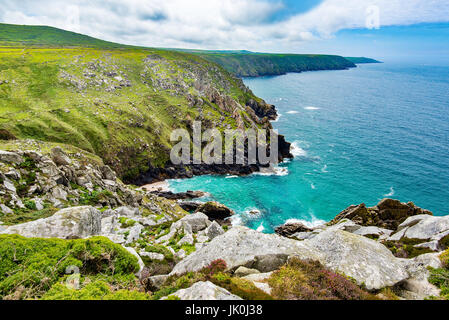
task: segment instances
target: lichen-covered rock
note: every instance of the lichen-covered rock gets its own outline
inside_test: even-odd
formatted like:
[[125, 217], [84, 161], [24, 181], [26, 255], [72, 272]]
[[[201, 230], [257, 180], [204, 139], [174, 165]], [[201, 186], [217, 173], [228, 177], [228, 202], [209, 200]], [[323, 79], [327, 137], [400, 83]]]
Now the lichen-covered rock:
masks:
[[401, 261], [409, 274], [409, 278], [401, 282], [398, 287], [401, 289], [400, 295], [407, 299], [412, 299], [423, 300], [431, 296], [439, 296], [440, 290], [435, 286], [429, 283], [428, 279], [430, 275], [429, 268], [437, 269], [443, 266], [438, 253], [429, 253], [420, 255], [412, 259], [402, 259]]
[[418, 215], [409, 218], [398, 227], [398, 231], [391, 236], [388, 240], [393, 241], [399, 241], [405, 239], [423, 240], [428, 243], [428, 247], [439, 250], [444, 250], [445, 248], [439, 245], [439, 241], [449, 236], [449, 216], [438, 217], [427, 215]]
[[34, 221], [9, 227], [0, 233], [4, 234], [17, 234], [26, 237], [55, 238], [69, 239], [82, 238], [101, 234], [101, 213], [95, 208], [88, 206], [84, 206], [82, 207], [73, 207], [64, 209], [59, 211], [52, 216], [47, 218]]
[[384, 246], [376, 241], [340, 230], [326, 230], [310, 240], [304, 240], [308, 246], [321, 253], [319, 261], [325, 266], [333, 271], [340, 272], [355, 279], [358, 284], [364, 284], [368, 290], [378, 289], [394, 285], [399, 282], [406, 279], [409, 275], [399, 260]]
[[[232, 294], [224, 288], [219, 287], [208, 281], [206, 282], [198, 282], [192, 285], [190, 288], [178, 290], [178, 291], [171, 295], [181, 299], [182, 300], [204, 300], [208, 301], [213, 300], [243, 300], [237, 296]], [[166, 297], [161, 299], [164, 300], [168, 298]]]

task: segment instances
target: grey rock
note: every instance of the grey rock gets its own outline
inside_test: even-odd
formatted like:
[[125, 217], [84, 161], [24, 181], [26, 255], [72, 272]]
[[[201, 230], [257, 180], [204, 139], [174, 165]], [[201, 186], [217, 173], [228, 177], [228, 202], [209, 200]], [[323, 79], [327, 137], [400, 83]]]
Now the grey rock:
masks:
[[139, 208], [135, 208], [124, 206], [116, 209], [115, 210], [116, 214], [120, 216], [130, 217], [139, 216], [140, 214]]
[[17, 234], [26, 237], [57, 238], [67, 239], [68, 238], [83, 238], [100, 234], [101, 230], [101, 214], [97, 209], [87, 206], [82, 207], [73, 207], [61, 210], [56, 213], [51, 217], [9, 227], [1, 233], [6, 234]]
[[136, 241], [140, 238], [141, 232], [143, 231], [144, 227], [138, 223], [136, 224], [128, 230], [129, 232], [128, 236], [126, 238], [125, 244], [130, 244]]
[[436, 287], [428, 282], [428, 278], [430, 274], [428, 268], [442, 268], [442, 263], [438, 253], [430, 253], [421, 255], [412, 259], [401, 259], [410, 277], [399, 284], [400, 288], [405, 291], [400, 293], [402, 297], [409, 299], [422, 300], [432, 296], [439, 296], [440, 290]]
[[358, 235], [365, 236], [372, 236], [377, 237], [386, 236], [390, 236], [393, 232], [394, 231], [390, 230], [373, 226], [370, 226], [366, 227], [361, 227], [354, 231], [353, 233]]
[[206, 282], [198, 282], [193, 285], [189, 288], [179, 290], [170, 296], [175, 296], [183, 300], [188, 300], [192, 301], [197, 300], [204, 300], [208, 301], [213, 300], [243, 300], [237, 296], [232, 294], [225, 289], [219, 287], [208, 281]]
[[13, 210], [12, 210], [7, 206], [3, 204], [0, 204], [0, 211], [5, 214], [12, 214], [14, 213]]
[[192, 230], [192, 232], [196, 233], [197, 232], [207, 228], [211, 223], [206, 215], [200, 212], [196, 212], [198, 213], [188, 215], [182, 218], [182, 219], [178, 221], [182, 223], [184, 222], [191, 226]]
[[140, 277], [143, 269], [144, 269], [145, 265], [141, 258], [137, 253], [134, 248], [128, 247], [124, 247], [127, 251], [137, 258], [139, 266], [139, 271], [138, 271], [134, 274], [138, 277]]
[[16, 193], [16, 189], [14, 185], [9, 179], [5, 179], [3, 182], [3, 184], [6, 190], [15, 194]]
[[153, 276], [149, 277], [144, 281], [146, 286], [149, 290], [153, 292], [157, 291], [162, 288], [162, 287], [168, 278], [168, 275], [155, 275], [157, 276]]
[[246, 266], [254, 261], [255, 257], [265, 255], [282, 253], [287, 254], [294, 254], [307, 259], [317, 259], [320, 257], [319, 253], [313, 251], [302, 242], [281, 237], [277, 235], [264, 234], [241, 226], [236, 226], [224, 234], [214, 239], [200, 250], [193, 253], [176, 265], [171, 274], [182, 274], [191, 271], [197, 271], [208, 265], [213, 261], [219, 259], [224, 259], [229, 270], [242, 266]]
[[67, 201], [67, 199], [68, 193], [62, 188], [57, 186], [52, 189], [52, 196], [56, 199], [60, 200]]
[[142, 251], [138, 254], [142, 257], [146, 257], [152, 260], [162, 261], [166, 258], [165, 257], [164, 255], [159, 253], [149, 252]]
[[186, 234], [178, 243], [178, 245], [188, 244], [192, 245], [194, 243], [194, 239], [192, 235], [193, 234]]
[[267, 254], [265, 255], [260, 255], [255, 257], [254, 260], [247, 264], [248, 267], [259, 270], [260, 272], [265, 273], [273, 271], [278, 269], [286, 263], [288, 259], [289, 255], [287, 254]]

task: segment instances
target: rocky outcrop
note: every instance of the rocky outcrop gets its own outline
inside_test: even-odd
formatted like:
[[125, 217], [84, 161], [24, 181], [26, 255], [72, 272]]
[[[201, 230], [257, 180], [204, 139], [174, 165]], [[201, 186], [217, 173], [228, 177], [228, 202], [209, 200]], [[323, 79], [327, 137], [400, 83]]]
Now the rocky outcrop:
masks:
[[286, 237], [290, 237], [297, 233], [302, 232], [310, 232], [313, 230], [300, 223], [287, 223], [285, 224], [275, 228], [275, 231], [278, 235]]
[[7, 228], [0, 234], [17, 234], [26, 237], [55, 238], [72, 239], [83, 238], [101, 234], [101, 214], [97, 209], [87, 206], [82, 207], [73, 207], [61, 210], [56, 213], [51, 217], [13, 226]]
[[349, 219], [362, 226], [375, 226], [391, 230], [396, 230], [398, 226], [408, 218], [412, 216], [424, 214], [433, 215], [430, 211], [419, 208], [412, 203], [401, 203], [400, 201], [391, 199], [384, 199], [373, 207], [367, 208], [365, 204], [355, 205], [349, 207], [336, 216], [331, 222], [332, 225], [343, 219]]
[[201, 212], [205, 214], [211, 221], [216, 221], [222, 224], [229, 218], [235, 214], [233, 210], [230, 209], [224, 205], [217, 202], [208, 202], [201, 205], [197, 208], [196, 212]]
[[387, 239], [390, 241], [406, 241], [404, 240], [412, 241], [414, 240], [421, 243], [415, 245], [415, 247], [424, 248], [428, 248], [434, 251], [441, 251], [446, 249], [449, 245], [449, 216], [439, 217], [427, 215], [417, 215], [409, 218], [400, 224], [396, 232]]
[[171, 200], [190, 200], [203, 197], [206, 196], [206, 193], [201, 191], [190, 191], [178, 193], [174, 193], [170, 191], [153, 191], [152, 193], [160, 197], [162, 197]]
[[393, 285], [408, 278], [408, 274], [398, 259], [383, 245], [367, 238], [339, 230], [328, 230], [321, 233], [311, 240], [300, 241], [292, 240], [274, 235], [267, 235], [242, 227], [234, 227], [225, 234], [214, 239], [205, 247], [186, 258], [175, 266], [171, 274], [181, 274], [191, 271], [196, 271], [206, 266], [211, 262], [217, 259], [222, 259], [226, 262], [228, 269], [233, 270], [241, 266], [253, 268], [263, 272], [267, 272], [275, 270], [284, 264], [289, 256], [296, 256], [302, 259], [308, 259], [320, 261], [323, 265], [335, 271], [341, 272], [353, 278], [360, 284], [364, 283], [368, 289], [378, 289]]
[[[176, 291], [174, 294], [170, 295], [178, 298], [181, 300], [209, 300], [243, 300], [237, 296], [232, 294], [227, 290], [217, 286], [212, 283], [208, 281], [206, 282], [198, 282], [193, 285], [189, 288]], [[168, 298], [162, 298], [163, 301]]]

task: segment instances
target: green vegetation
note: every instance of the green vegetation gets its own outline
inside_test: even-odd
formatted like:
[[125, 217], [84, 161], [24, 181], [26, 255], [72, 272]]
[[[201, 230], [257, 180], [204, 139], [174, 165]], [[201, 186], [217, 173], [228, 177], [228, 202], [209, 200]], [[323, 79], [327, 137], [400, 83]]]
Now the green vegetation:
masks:
[[[118, 290], [125, 290], [123, 284], [132, 289], [136, 288], [134, 273], [139, 270], [137, 259], [122, 247], [103, 237], [95, 237], [85, 240], [71, 240], [28, 238], [15, 235], [0, 235], [0, 293], [0, 298], [7, 299], [32, 299], [56, 297], [61, 298], [80, 298], [85, 297], [100, 298], [104, 295], [111, 299], [126, 295], [124, 291], [114, 292]], [[63, 285], [69, 276], [65, 272], [70, 269], [73, 273], [77, 267], [84, 280], [81, 284], [86, 285], [80, 293], [65, 290]], [[94, 285], [88, 286], [88, 282], [103, 281]], [[106, 285], [110, 288], [105, 291]], [[128, 293], [133, 297], [134, 293]]]
[[272, 294], [276, 299], [301, 300], [366, 300], [375, 299], [375, 297], [359, 287], [349, 279], [342, 275], [330, 271], [323, 267], [319, 262], [311, 261], [305, 261], [298, 258], [293, 258], [284, 266], [279, 270], [273, 273], [268, 282], [273, 289]]

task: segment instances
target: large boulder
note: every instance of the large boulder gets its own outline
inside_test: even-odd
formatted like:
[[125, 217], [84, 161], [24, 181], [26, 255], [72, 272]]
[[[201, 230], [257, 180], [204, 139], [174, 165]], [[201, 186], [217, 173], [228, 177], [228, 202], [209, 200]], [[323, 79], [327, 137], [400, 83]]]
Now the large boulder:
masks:
[[94, 208], [89, 206], [84, 206], [82, 207], [73, 207], [61, 210], [56, 213], [52, 216], [47, 218], [12, 226], [1, 232], [3, 234], [17, 234], [26, 237], [55, 238], [70, 239], [83, 238], [101, 234], [101, 212]]
[[208, 281], [206, 282], [198, 282], [194, 284], [190, 287], [186, 289], [179, 290], [171, 295], [179, 298], [182, 300], [207, 300], [205, 301], [214, 300], [244, 300], [239, 297], [230, 293], [226, 289], [219, 287]]
[[331, 222], [332, 225], [344, 219], [348, 219], [351, 220], [357, 224], [363, 226], [375, 226], [386, 229], [392, 230], [396, 230], [398, 226], [408, 218], [412, 216], [424, 214], [427, 215], [433, 215], [430, 211], [416, 207], [412, 202], [406, 203], [402, 203], [398, 200], [390, 199], [383, 199], [374, 207], [367, 208], [365, 204], [355, 205], [349, 207], [336, 216]]
[[378, 289], [394, 285], [399, 282], [406, 279], [409, 275], [399, 259], [395, 257], [385, 246], [375, 241], [365, 237], [339, 230], [326, 230], [310, 240], [305, 240], [308, 246], [321, 254], [320, 262], [328, 268], [336, 272], [340, 272], [356, 280], [357, 284], [364, 284], [368, 290]]

